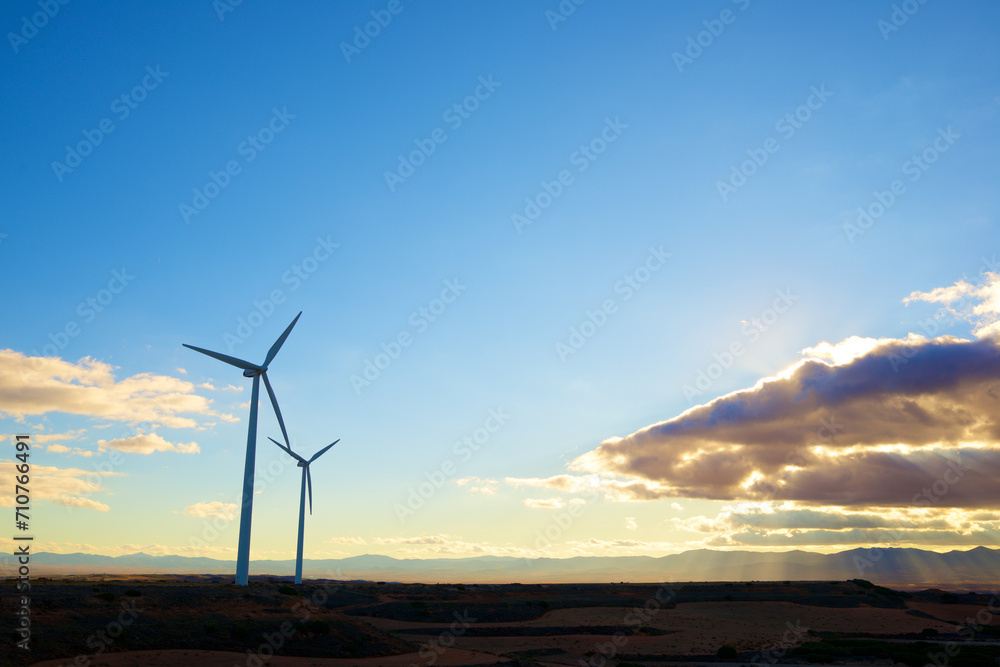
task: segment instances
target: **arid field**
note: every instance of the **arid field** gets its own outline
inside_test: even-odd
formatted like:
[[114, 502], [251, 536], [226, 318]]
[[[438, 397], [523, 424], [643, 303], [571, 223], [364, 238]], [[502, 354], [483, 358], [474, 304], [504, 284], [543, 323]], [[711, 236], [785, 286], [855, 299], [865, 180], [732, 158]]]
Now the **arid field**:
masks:
[[[257, 578], [245, 589], [216, 577], [77, 577], [33, 582], [31, 653], [16, 650], [12, 632], [4, 632], [4, 665], [140, 666], [325, 665], [587, 665], [728, 663], [733, 664], [902, 664], [925, 665], [940, 653], [952, 665], [990, 665], [1000, 653], [1000, 617], [989, 610], [999, 608], [992, 595], [931, 590], [906, 593], [876, 586], [861, 580], [838, 582], [764, 582], [663, 584], [445, 585], [315, 581], [296, 586], [281, 578]], [[10, 593], [2, 597], [3, 617], [13, 618], [16, 599]]]

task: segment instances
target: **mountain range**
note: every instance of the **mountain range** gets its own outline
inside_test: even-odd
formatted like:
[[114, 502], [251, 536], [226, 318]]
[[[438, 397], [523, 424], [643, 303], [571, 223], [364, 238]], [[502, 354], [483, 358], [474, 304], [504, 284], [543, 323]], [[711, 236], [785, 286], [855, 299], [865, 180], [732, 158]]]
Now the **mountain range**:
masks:
[[[925, 585], [974, 586], [980, 589], [1000, 581], [1000, 549], [978, 547], [965, 551], [936, 552], [910, 548], [856, 549], [828, 554], [797, 550], [781, 552], [694, 550], [659, 557], [641, 556], [551, 558], [525, 558], [486, 556], [467, 558], [399, 559], [382, 555], [364, 555], [338, 559], [304, 560], [304, 575], [308, 578], [437, 583], [596, 583], [607, 582], [841, 580], [861, 578], [883, 585], [906, 586]], [[233, 575], [236, 562], [208, 558], [138, 553], [114, 557], [82, 553], [64, 554], [41, 552], [30, 555], [31, 576], [111, 574]], [[294, 559], [282, 560], [252, 560], [251, 574], [286, 576], [294, 573]], [[3, 576], [17, 576], [13, 557], [4, 558]]]

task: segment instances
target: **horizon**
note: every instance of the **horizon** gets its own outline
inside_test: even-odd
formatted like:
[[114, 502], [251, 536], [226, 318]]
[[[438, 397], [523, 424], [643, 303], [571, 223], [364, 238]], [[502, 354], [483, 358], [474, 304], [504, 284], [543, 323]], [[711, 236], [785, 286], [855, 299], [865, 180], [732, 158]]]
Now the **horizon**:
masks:
[[[252, 382], [238, 369], [183, 346], [195, 346], [257, 364], [301, 312], [267, 371], [293, 451], [306, 459], [340, 440], [311, 465], [311, 512], [304, 517], [304, 562], [372, 554], [401, 559], [667, 556], [696, 550], [834, 554], [854, 549], [912, 548], [941, 554], [1000, 544], [1000, 429], [994, 395], [1000, 384], [1000, 263], [997, 231], [1000, 131], [1000, 6], [924, 4], [897, 25], [891, 3], [862, 6], [736, 0], [688, 6], [584, 3], [564, 15], [558, 5], [310, 4], [305, 12], [270, 6], [139, 7], [118, 0], [95, 9], [66, 3], [28, 38], [20, 33], [36, 4], [0, 11], [10, 104], [1, 111], [10, 129], [2, 172], [10, 212], [0, 231], [9, 317], [0, 324], [0, 421], [11, 445], [0, 454], [4, 507], [17, 507], [17, 435], [30, 437], [30, 525], [0, 536], [9, 554], [30, 534], [32, 553], [175, 556], [236, 560]], [[260, 387], [250, 562], [295, 559], [302, 478], [293, 458], [267, 439], [283, 440], [267, 391]]]

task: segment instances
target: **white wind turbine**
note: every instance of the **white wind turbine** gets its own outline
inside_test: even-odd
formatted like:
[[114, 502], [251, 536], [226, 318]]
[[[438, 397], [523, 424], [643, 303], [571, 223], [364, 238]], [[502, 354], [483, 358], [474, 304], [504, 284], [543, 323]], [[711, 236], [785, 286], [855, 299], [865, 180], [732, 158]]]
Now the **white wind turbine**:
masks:
[[273, 390], [266, 374], [268, 367], [301, 315], [301, 311], [271, 347], [262, 365], [254, 364], [234, 357], [185, 344], [184, 346], [242, 369], [244, 377], [253, 377], [252, 391], [245, 463], [238, 550], [236, 569], [236, 584], [243, 586], [248, 585], [252, 508], [255, 462], [255, 451], [260, 378], [263, 380], [283, 436], [287, 444], [288, 436]]
[[337, 443], [339, 439], [324, 448], [312, 456], [308, 461], [291, 450], [290, 446], [285, 446], [273, 439], [268, 438], [291, 456], [298, 460], [298, 467], [303, 468], [300, 495], [300, 503], [298, 529], [295, 583], [302, 584], [302, 570], [304, 535], [304, 523], [306, 490], [308, 485], [309, 507], [309, 512], [312, 513], [312, 486], [309, 465]]

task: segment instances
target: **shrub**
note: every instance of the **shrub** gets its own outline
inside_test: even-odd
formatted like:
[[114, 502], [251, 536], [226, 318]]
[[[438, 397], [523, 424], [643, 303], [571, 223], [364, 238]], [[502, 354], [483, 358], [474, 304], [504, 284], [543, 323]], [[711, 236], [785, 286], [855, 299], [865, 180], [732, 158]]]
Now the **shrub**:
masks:
[[459, 584], [455, 587], [460, 591], [465, 591], [466, 589], [466, 588], [463, 584]]
[[716, 657], [723, 660], [739, 660], [739, 654], [735, 647], [728, 645], [724, 645], [717, 650]]
[[97, 594], [96, 598], [97, 597], [108, 602], [111, 602], [115, 600], [115, 595], [111, 592], [104, 592]]
[[320, 619], [312, 619], [297, 624], [297, 628], [301, 631], [311, 634], [322, 635], [326, 635], [330, 633], [331, 627], [328, 622]]
[[125, 591], [125, 595], [131, 597], [138, 597], [142, 596], [142, 592], [139, 591], [135, 589], [129, 589]]
[[277, 591], [281, 594], [292, 596], [299, 596], [299, 591], [292, 586], [287, 585], [283, 585], [278, 587]]

